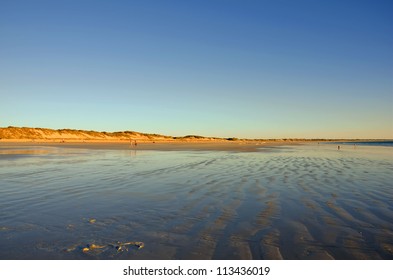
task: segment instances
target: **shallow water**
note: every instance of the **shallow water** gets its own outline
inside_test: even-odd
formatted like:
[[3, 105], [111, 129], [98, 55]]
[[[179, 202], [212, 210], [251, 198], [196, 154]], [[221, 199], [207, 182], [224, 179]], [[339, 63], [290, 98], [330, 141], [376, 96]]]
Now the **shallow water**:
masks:
[[[374, 140], [372, 141], [359, 141], [341, 142], [336, 142], [333, 144], [346, 145], [350, 145], [355, 147], [359, 145], [362, 146], [380, 146], [393, 147], [393, 141], [389, 140], [379, 141]], [[330, 144], [332, 144], [331, 142]]]
[[[393, 147], [345, 147], [338, 151], [335, 145], [311, 145], [263, 148], [258, 152], [194, 151], [152, 151], [73, 149], [69, 148], [0, 146], [0, 259], [280, 259], [393, 259]], [[117, 251], [115, 244], [129, 241], [144, 242], [145, 247], [127, 246], [128, 250]], [[83, 252], [91, 244], [108, 246]]]

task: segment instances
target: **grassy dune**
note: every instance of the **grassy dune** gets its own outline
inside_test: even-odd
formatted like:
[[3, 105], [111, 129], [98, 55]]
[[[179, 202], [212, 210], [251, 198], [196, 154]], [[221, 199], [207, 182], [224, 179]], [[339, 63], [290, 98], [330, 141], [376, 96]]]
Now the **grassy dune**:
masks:
[[[16, 127], [11, 126], [0, 128], [0, 140], [50, 140], [48, 141], [57, 140], [65, 140], [82, 141], [86, 140], [107, 141], [122, 141], [126, 140], [153, 141], [197, 141], [220, 140], [227, 140], [223, 138], [197, 136], [199, 135], [190, 135], [179, 137], [175, 137], [157, 134], [144, 133], [132, 131], [106, 132], [104, 131], [101, 132], [90, 130], [60, 129], [37, 128], [23, 127]], [[232, 140], [232, 138], [228, 138], [228, 140]]]
[[0, 128], [0, 140], [13, 140], [20, 141], [24, 140], [59, 141], [65, 140], [78, 141], [127, 141], [131, 140], [146, 141], [174, 141], [189, 142], [212, 141], [256, 141], [279, 142], [293, 142], [316, 141], [340, 141], [346, 139], [305, 139], [297, 138], [275, 139], [241, 139], [233, 137], [228, 138], [208, 137], [196, 135], [189, 135], [178, 137], [156, 134], [144, 133], [132, 131], [107, 132], [103, 131], [101, 132], [90, 130], [60, 129], [37, 128], [23, 127], [16, 127], [11, 126]]
[[56, 129], [40, 128], [18, 127], [13, 127], [12, 126], [5, 128], [0, 128], [0, 139], [11, 139], [20, 140], [24, 139], [37, 140], [66, 140], [70, 139], [75, 140], [118, 140], [141, 139], [163, 139], [163, 140], [172, 138], [172, 137], [155, 134], [140, 133], [132, 131], [112, 132], [104, 132], [82, 130], [66, 129]]

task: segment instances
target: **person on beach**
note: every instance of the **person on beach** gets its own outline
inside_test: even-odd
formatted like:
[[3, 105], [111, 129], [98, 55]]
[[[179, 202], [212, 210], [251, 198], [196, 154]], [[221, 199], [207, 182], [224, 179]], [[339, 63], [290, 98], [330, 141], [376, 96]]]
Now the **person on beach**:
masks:
[[133, 143], [132, 139], [130, 139], [130, 148], [133, 147], [137, 148], [135, 147], [137, 147], [137, 143], [135, 139]]

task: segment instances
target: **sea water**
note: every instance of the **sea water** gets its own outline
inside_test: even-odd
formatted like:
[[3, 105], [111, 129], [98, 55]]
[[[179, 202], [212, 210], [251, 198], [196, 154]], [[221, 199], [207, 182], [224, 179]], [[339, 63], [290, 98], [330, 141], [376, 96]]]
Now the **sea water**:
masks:
[[[0, 259], [281, 259], [393, 259], [393, 149], [389, 147], [344, 146], [338, 151], [336, 145], [320, 145], [316, 144], [262, 148], [255, 152], [203, 151], [160, 151], [79, 149], [38, 146], [0, 146]], [[132, 243], [126, 242], [143, 242], [143, 248]]]
[[356, 145], [365, 146], [380, 146], [385, 147], [383, 146], [389, 147], [393, 147], [393, 141], [389, 140], [386, 140], [382, 141], [360, 141], [342, 142], [335, 142], [338, 144], [351, 145], [358, 146]]

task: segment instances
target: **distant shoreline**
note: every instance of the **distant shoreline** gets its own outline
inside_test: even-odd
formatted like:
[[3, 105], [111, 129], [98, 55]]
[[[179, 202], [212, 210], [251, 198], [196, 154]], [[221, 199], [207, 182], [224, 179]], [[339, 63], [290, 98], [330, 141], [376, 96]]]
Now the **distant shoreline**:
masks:
[[311, 139], [301, 138], [260, 139], [245, 139], [233, 137], [228, 138], [210, 137], [195, 135], [188, 135], [179, 137], [131, 131], [109, 132], [104, 132], [69, 129], [56, 129], [40, 128], [18, 127], [9, 126], [0, 128], [0, 142], [7, 142], [34, 143], [38, 142], [51, 143], [125, 143], [135, 141], [142, 143], [152, 143], [156, 142], [171, 143], [247, 143], [259, 144], [270, 143], [283, 143], [316, 142], [352, 142], [361, 141], [365, 142], [370, 141], [393, 141], [390, 139], [331, 139], [315, 138]]
[[108, 150], [141, 151], [155, 150], [156, 151], [218, 151], [241, 152], [255, 152], [263, 150], [269, 150], [285, 146], [308, 145], [313, 145], [317, 146], [327, 144], [331, 145], [335, 148], [337, 144], [342, 145], [351, 145], [350, 142], [312, 141], [234, 141], [191, 141], [187, 142], [183, 141], [151, 141], [137, 142], [137, 145], [128, 141], [67, 141], [63, 142], [42, 140], [44, 141], [23, 141], [4, 140], [0, 142], [0, 147], [14, 147], [17, 149], [21, 149], [35, 147], [39, 147], [46, 148], [50, 147], [55, 148], [78, 149]]
[[262, 148], [271, 148], [286, 145], [293, 145], [305, 143], [305, 142], [283, 142], [275, 141], [269, 142], [263, 141], [265, 142], [235, 141], [237, 142], [229, 141], [206, 141], [192, 142], [170, 141], [137, 142], [137, 146], [129, 142], [123, 141], [84, 141], [86, 142], [78, 141], [63, 142], [45, 141], [20, 141], [4, 140], [0, 142], [0, 147], [3, 146], [32, 147], [30, 146], [39, 147], [70, 148], [82, 149], [125, 150], [143, 151], [144, 150], [173, 151], [223, 151], [246, 152], [255, 152]]

